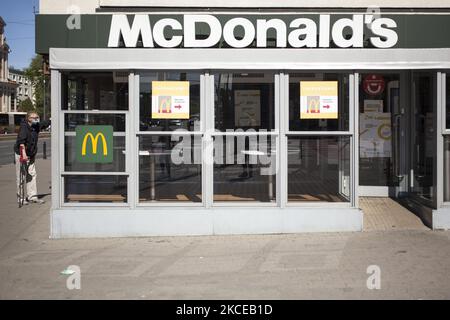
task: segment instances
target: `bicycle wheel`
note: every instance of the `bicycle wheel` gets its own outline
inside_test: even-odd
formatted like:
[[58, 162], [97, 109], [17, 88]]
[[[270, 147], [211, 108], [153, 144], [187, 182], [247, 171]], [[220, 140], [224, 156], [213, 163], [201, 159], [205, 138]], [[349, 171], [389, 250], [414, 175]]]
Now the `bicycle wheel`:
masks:
[[21, 162], [20, 169], [20, 174], [19, 193], [19, 208], [21, 208], [23, 206], [25, 197], [25, 193], [26, 177], [27, 172], [26, 168], [26, 164], [22, 163]]

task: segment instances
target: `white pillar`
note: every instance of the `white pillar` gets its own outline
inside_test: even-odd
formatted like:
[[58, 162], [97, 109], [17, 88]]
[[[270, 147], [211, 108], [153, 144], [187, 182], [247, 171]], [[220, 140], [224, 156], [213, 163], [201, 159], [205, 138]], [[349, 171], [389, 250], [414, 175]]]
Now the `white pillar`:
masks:
[[12, 111], [11, 100], [11, 89], [9, 90], [8, 99], [8, 112], [11, 112]]

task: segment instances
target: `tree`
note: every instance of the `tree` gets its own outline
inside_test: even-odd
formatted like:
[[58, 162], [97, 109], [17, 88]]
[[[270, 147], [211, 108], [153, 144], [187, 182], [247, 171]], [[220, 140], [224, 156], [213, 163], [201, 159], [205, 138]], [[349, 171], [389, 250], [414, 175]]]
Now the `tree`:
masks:
[[48, 90], [44, 92], [44, 80], [47, 88], [48, 89], [48, 77], [44, 75], [43, 70], [43, 60], [41, 55], [36, 55], [32, 60], [28, 68], [25, 69], [25, 75], [31, 80], [35, 97], [35, 110], [43, 119], [44, 109], [44, 96], [46, 100], [46, 111], [47, 119], [50, 112], [50, 107], [48, 101], [49, 94]]
[[22, 112], [36, 111], [35, 110], [35, 108], [30, 98], [27, 98], [27, 99], [20, 101], [18, 105], [18, 110]]

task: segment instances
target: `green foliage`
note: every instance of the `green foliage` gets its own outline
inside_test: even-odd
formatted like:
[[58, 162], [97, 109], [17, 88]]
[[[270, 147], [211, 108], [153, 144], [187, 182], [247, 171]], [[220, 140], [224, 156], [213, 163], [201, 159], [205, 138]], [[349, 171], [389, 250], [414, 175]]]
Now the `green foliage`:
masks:
[[30, 98], [28, 98], [24, 100], [19, 102], [18, 106], [18, 110], [22, 112], [27, 112], [36, 110]]
[[[49, 81], [48, 76], [45, 76], [43, 72], [43, 60], [41, 55], [36, 55], [32, 60], [29, 67], [25, 71], [25, 75], [31, 80], [35, 96], [35, 110], [40, 116], [43, 120], [44, 110], [44, 96], [46, 101], [46, 118], [48, 119], [50, 114], [49, 93]], [[45, 80], [46, 91], [44, 94], [44, 81]]]

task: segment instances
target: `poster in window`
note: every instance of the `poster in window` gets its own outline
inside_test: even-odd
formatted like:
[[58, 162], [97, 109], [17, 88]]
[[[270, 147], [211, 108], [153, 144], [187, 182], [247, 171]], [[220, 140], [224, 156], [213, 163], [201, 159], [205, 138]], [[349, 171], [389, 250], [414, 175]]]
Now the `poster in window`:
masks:
[[373, 112], [383, 112], [383, 100], [370, 100], [366, 99], [365, 101], [364, 99], [364, 113]]
[[338, 119], [338, 81], [300, 81], [300, 119]]
[[365, 158], [374, 158], [391, 157], [392, 150], [391, 145], [392, 132], [391, 131], [391, 113], [373, 112], [369, 112], [360, 115], [360, 157]]
[[234, 90], [235, 116], [235, 126], [240, 127], [259, 127], [261, 124], [261, 97], [260, 90]]
[[152, 81], [152, 119], [189, 119], [190, 115], [189, 96], [189, 81]]

